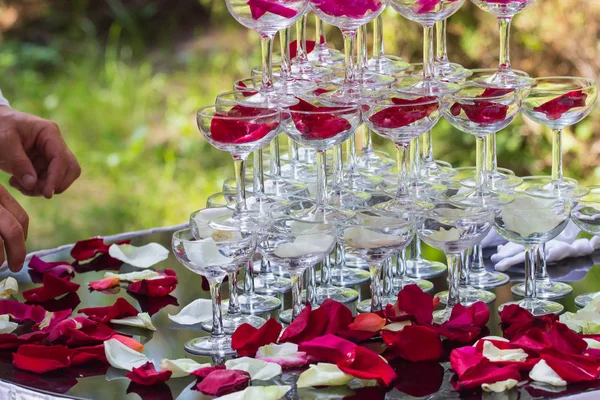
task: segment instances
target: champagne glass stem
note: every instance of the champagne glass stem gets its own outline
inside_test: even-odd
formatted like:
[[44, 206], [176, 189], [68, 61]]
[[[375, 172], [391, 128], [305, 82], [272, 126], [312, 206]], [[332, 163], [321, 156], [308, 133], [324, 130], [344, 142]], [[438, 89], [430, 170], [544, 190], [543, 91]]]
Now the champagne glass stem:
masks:
[[525, 304], [530, 303], [536, 300], [536, 290], [535, 267], [535, 254], [536, 248], [525, 248], [525, 295], [524, 300]]
[[432, 80], [434, 76], [434, 62], [433, 41], [434, 37], [433, 32], [433, 25], [424, 25], [423, 57], [423, 76], [425, 81]]
[[273, 40], [273, 34], [261, 34], [261, 43], [262, 65], [262, 82], [261, 91], [266, 92], [271, 92], [275, 89], [273, 87], [272, 74], [272, 62]]
[[418, 183], [420, 179], [421, 172], [420, 141], [418, 137], [413, 139], [410, 144], [409, 161], [408, 165], [410, 169], [411, 181]]
[[373, 54], [374, 58], [381, 57], [385, 55], [384, 45], [383, 28], [383, 13], [381, 13], [373, 20]]
[[351, 175], [356, 171], [357, 157], [356, 134], [356, 132], [354, 132], [346, 143], [347, 143], [348, 171], [349, 169]]
[[264, 197], [265, 193], [264, 184], [264, 178], [263, 155], [263, 150], [259, 149], [253, 153], [253, 189], [255, 197]]
[[333, 159], [334, 163], [333, 180], [333, 187], [336, 192], [342, 189], [343, 183], [343, 154], [342, 145], [341, 144], [334, 146]]
[[498, 20], [500, 43], [499, 67], [499, 71], [506, 72], [511, 70], [510, 57], [510, 28], [512, 17], [499, 17]]
[[344, 44], [345, 62], [346, 66], [344, 84], [347, 86], [352, 85], [355, 81], [354, 49], [355, 48], [356, 30], [343, 30], [342, 32], [344, 40]]
[[213, 327], [211, 335], [214, 338], [220, 338], [225, 337], [223, 326], [223, 322], [221, 304], [221, 285], [222, 281], [220, 279], [219, 281], [210, 283], [210, 289], [212, 305], [213, 321]]
[[367, 26], [366, 24], [359, 27], [359, 33], [358, 37], [359, 41], [358, 48], [358, 67], [361, 71], [367, 68], [368, 59], [367, 36]]
[[461, 253], [446, 253], [448, 268], [448, 276], [447, 280], [448, 284], [448, 299], [446, 309], [452, 309], [455, 305], [459, 304], [459, 276], [461, 268]]
[[476, 137], [476, 176], [477, 190], [483, 193], [487, 193], [487, 178], [486, 147], [484, 142], [484, 138]]
[[485, 136], [487, 163], [487, 170], [488, 174], [494, 174], [497, 170], [497, 158], [496, 137], [496, 133]]
[[408, 195], [407, 190], [407, 171], [408, 149], [408, 143], [396, 143], [397, 169], [398, 167], [398, 179], [397, 198], [405, 197]]
[[468, 272], [469, 274], [468, 266], [466, 262], [468, 256], [469, 250], [468, 248], [460, 253], [461, 261], [460, 265], [459, 278], [459, 287], [463, 287], [464, 288], [468, 286]]
[[363, 145], [361, 150], [364, 155], [370, 154], [373, 153], [373, 149], [372, 132], [366, 125], [363, 131]]
[[299, 315], [302, 310], [302, 300], [301, 296], [302, 288], [302, 283], [301, 274], [294, 271], [291, 275], [292, 299], [292, 321]]
[[286, 79], [290, 78], [291, 74], [291, 70], [289, 46], [289, 41], [291, 33], [291, 27], [283, 30], [279, 31], [280, 44], [281, 52], [281, 66], [280, 70], [281, 78]]
[[277, 136], [270, 142], [270, 165], [271, 179], [276, 180], [281, 178], [281, 169], [280, 148], [279, 137]]
[[549, 281], [549, 276], [547, 271], [547, 267], [545, 253], [545, 243], [537, 247], [536, 252], [536, 263], [535, 280], [539, 282], [540, 281]]
[[297, 51], [296, 56], [298, 62], [301, 63], [305, 62], [307, 57], [305, 49], [306, 49], [306, 30], [307, 12], [296, 22], [296, 37], [297, 35], [296, 43], [296, 47]]
[[404, 249], [399, 253], [401, 254], [396, 255], [397, 273], [397, 279], [400, 283], [400, 285], [395, 285], [401, 287], [399, 288], [403, 288], [406, 275], [406, 249]]
[[248, 296], [250, 296], [254, 294], [255, 293], [254, 280], [253, 261], [251, 259], [246, 265], [245, 269], [244, 286], [244, 294]]
[[229, 303], [227, 313], [229, 315], [235, 315], [240, 313], [240, 309], [237, 288], [237, 272], [235, 273], [228, 273], [229, 298]]
[[393, 291], [393, 284], [394, 272], [392, 266], [392, 261], [391, 257], [384, 261], [382, 269], [382, 283], [383, 287], [382, 291], [384, 296], [391, 296]]
[[471, 274], [478, 274], [483, 272], [485, 268], [484, 263], [482, 251], [482, 247], [479, 245], [475, 245], [470, 251], [470, 255], [468, 265], [470, 275]]
[[425, 163], [429, 163], [434, 162], [433, 151], [433, 145], [432, 130], [428, 130], [425, 134], [421, 135], [422, 141], [421, 150], [422, 148], [422, 161]]
[[377, 266], [371, 265], [369, 269], [370, 273], [371, 281], [370, 287], [371, 291], [371, 312], [376, 312], [382, 310], [382, 289], [380, 275], [381, 269]]
[[447, 53], [446, 37], [447, 27], [447, 19], [443, 19], [443, 20], [436, 22], [435, 26], [436, 40], [436, 61], [441, 64], [449, 64]]
[[552, 132], [552, 181], [560, 183], [563, 179], [563, 172], [562, 149], [562, 129], [553, 129]]
[[317, 150], [317, 175], [316, 202], [316, 207], [317, 213], [321, 213], [324, 217], [324, 209], [326, 201], [327, 191], [326, 161], [326, 151], [322, 150]]
[[247, 211], [246, 196], [245, 176], [246, 164], [246, 157], [244, 156], [239, 157], [234, 156], [234, 165], [236, 184], [236, 213], [243, 213]]
[[307, 273], [306, 277], [307, 279], [305, 283], [306, 289], [306, 301], [314, 306], [318, 304], [317, 292], [316, 277], [316, 269], [314, 265], [307, 269]]
[[422, 259], [421, 250], [421, 243], [420, 239], [416, 233], [410, 244], [410, 254], [411, 258], [410, 259], [414, 261], [417, 261]]
[[321, 264], [321, 286], [324, 287], [331, 287], [332, 285], [331, 265], [331, 261], [329, 255], [327, 255]]

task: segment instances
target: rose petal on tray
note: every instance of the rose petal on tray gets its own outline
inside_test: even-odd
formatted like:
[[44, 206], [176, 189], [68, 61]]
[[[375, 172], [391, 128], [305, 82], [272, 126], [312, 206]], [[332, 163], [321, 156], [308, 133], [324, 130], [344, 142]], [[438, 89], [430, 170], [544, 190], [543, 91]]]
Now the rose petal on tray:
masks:
[[319, 363], [317, 364], [311, 364], [308, 369], [300, 374], [297, 383], [298, 388], [320, 386], [342, 386], [347, 384], [355, 378], [353, 376], [342, 371], [337, 365], [329, 363]]
[[110, 339], [115, 339], [119, 341], [123, 344], [135, 351], [140, 352], [144, 350], [144, 345], [131, 337], [117, 334], [113, 334]]
[[83, 327], [80, 329], [72, 329], [68, 332], [69, 334], [66, 344], [72, 347], [85, 345], [86, 346], [99, 344], [113, 337], [115, 333], [111, 328], [101, 323], [96, 323], [95, 325]]
[[497, 382], [490, 384], [485, 383], [481, 385], [483, 391], [488, 392], [493, 392], [498, 393], [510, 390], [516, 386], [518, 382], [516, 379], [508, 379], [506, 380]]
[[79, 312], [85, 314], [91, 319], [98, 322], [108, 323], [112, 320], [128, 317], [135, 316], [139, 313], [137, 309], [126, 300], [124, 298], [120, 298], [111, 306], [99, 307], [80, 309]]
[[120, 319], [114, 319], [110, 320], [110, 324], [124, 325], [142, 328], [147, 329], [152, 331], [156, 331], [156, 327], [153, 324], [151, 318], [148, 313], [140, 313], [135, 316], [128, 317]]
[[166, 268], [159, 277], [134, 282], [129, 285], [127, 289], [129, 292], [153, 297], [161, 297], [169, 295], [176, 288], [178, 280], [175, 271]]
[[386, 317], [392, 321], [397, 322], [410, 319], [420, 324], [431, 324], [433, 317], [433, 311], [434, 309], [432, 296], [422, 291], [417, 285], [412, 284], [406, 286], [398, 293], [397, 302], [393, 305], [386, 305]]
[[169, 255], [169, 250], [157, 243], [150, 243], [140, 247], [133, 246], [129, 244], [112, 244], [109, 248], [108, 252], [110, 256], [123, 262], [138, 268], [148, 268], [167, 259]]
[[61, 345], [49, 346], [30, 344], [19, 346], [18, 352], [13, 353], [13, 363], [17, 368], [28, 371], [40, 374], [60, 369], [67, 368], [71, 365], [71, 361], [70, 357], [71, 353], [70, 349]]
[[[111, 245], [104, 243], [104, 239], [97, 237], [77, 242], [72, 249], [70, 254], [75, 260], [80, 262], [90, 260], [100, 254], [108, 254]], [[115, 243], [118, 244], [128, 244], [131, 240], [126, 240]]]
[[106, 277], [102, 279], [97, 281], [93, 281], [88, 283], [90, 289], [98, 291], [102, 291], [117, 287], [120, 285], [120, 281], [119, 277], [113, 277]]
[[282, 344], [271, 344], [260, 347], [256, 353], [256, 358], [269, 362], [275, 363], [280, 365], [284, 368], [291, 368], [302, 367], [308, 363], [308, 358], [305, 352], [298, 351], [298, 345], [293, 343], [284, 343]]
[[19, 293], [18, 282], [12, 277], [8, 277], [0, 282], [0, 299], [7, 299]]
[[61, 321], [54, 325], [52, 329], [49, 330], [49, 334], [47, 339], [49, 342], [53, 342], [64, 336], [70, 336], [71, 330], [78, 330], [90, 326], [97, 326], [97, 323], [83, 316], [75, 316], [77, 317], [68, 318]]
[[148, 362], [140, 367], [136, 368], [135, 367], [129, 372], [126, 375], [127, 378], [136, 383], [141, 385], [150, 386], [166, 382], [170, 378], [172, 374], [171, 370], [157, 371], [152, 363], [153, 362]]
[[394, 332], [392, 331], [382, 330], [382, 337], [388, 348], [388, 350], [398, 357], [410, 361], [437, 361], [443, 356], [443, 349], [442, 342], [439, 335], [434, 329], [425, 326], [409, 325], [400, 331]]
[[529, 374], [529, 378], [534, 381], [548, 384], [554, 386], [566, 386], [567, 382], [560, 377], [546, 362], [545, 360], [540, 360], [532, 369]]
[[354, 322], [347, 327], [352, 330], [358, 330], [372, 332], [377, 332], [381, 330], [386, 324], [386, 319], [381, 317], [375, 313], [364, 313], [356, 315]]
[[234, 359], [226, 361], [225, 365], [228, 370], [241, 370], [249, 373], [252, 380], [269, 380], [281, 375], [282, 369], [280, 365], [262, 360], [249, 357], [242, 357]]
[[222, 365], [215, 365], [213, 366], [203, 367], [196, 370], [189, 374], [194, 376], [198, 379], [198, 383], [199, 382], [205, 378], [211, 373], [218, 370], [224, 370], [226, 366]]
[[353, 360], [348, 359], [338, 362], [337, 364], [340, 369], [346, 373], [350, 374], [357, 378], [365, 380], [376, 380], [378, 384], [384, 387], [389, 387], [397, 377], [395, 372], [385, 360], [376, 353], [362, 346], [357, 346], [355, 350], [355, 355]]
[[0, 350], [15, 349], [24, 344], [42, 344], [48, 334], [45, 332], [36, 331], [18, 336], [13, 334], [0, 334]]
[[147, 356], [130, 348], [116, 339], [109, 339], [104, 344], [106, 357], [111, 366], [115, 368], [130, 371], [134, 368], [138, 368], [151, 361]]
[[211, 366], [211, 363], [204, 364], [200, 364], [193, 360], [186, 358], [173, 360], [165, 359], [161, 360], [160, 366], [161, 370], [168, 370], [172, 372], [171, 378], [179, 378], [189, 376], [193, 372], [197, 370]]
[[281, 386], [251, 386], [241, 391], [232, 393], [218, 398], [218, 400], [254, 400], [258, 399], [263, 400], [278, 400], [285, 397], [286, 393], [291, 390], [291, 386], [285, 385]]
[[168, 314], [168, 316], [172, 321], [181, 325], [194, 325], [210, 319], [212, 319], [212, 304], [211, 300], [205, 299], [197, 299], [186, 306], [176, 315]]
[[37, 256], [33, 256], [29, 262], [28, 265], [29, 268], [40, 274], [44, 274], [48, 273], [57, 277], [63, 278], [67, 276], [73, 276], [75, 271], [74, 267], [69, 263], [64, 261], [52, 262], [45, 261]]
[[106, 272], [104, 276], [105, 278], [114, 277], [119, 278], [120, 281], [134, 282], [138, 281], [142, 281], [142, 280], [155, 278], [161, 276], [160, 272], [148, 269], [143, 270], [131, 272], [131, 273], [120, 274], [111, 272]]
[[103, 343], [98, 345], [94, 346], [79, 347], [73, 350], [71, 354], [71, 366], [77, 366], [88, 363], [94, 361], [98, 361], [104, 363], [108, 363]]
[[10, 322], [10, 316], [7, 314], [2, 314], [4, 315], [0, 315], [0, 334], [9, 334], [13, 332], [18, 326], [18, 323], [12, 322]]
[[131, 296], [137, 300], [142, 311], [148, 313], [151, 317], [163, 308], [169, 306], [179, 306], [177, 298], [171, 295], [160, 297], [155, 297], [140, 295], [134, 293], [130, 293]]
[[271, 318], [259, 328], [255, 328], [249, 324], [243, 324], [236, 329], [232, 336], [232, 349], [237, 351], [238, 356], [245, 356], [254, 357], [256, 353], [261, 346], [276, 342], [282, 330], [282, 325], [273, 318]]
[[212, 396], [220, 396], [245, 389], [248, 385], [250, 381], [250, 376], [247, 372], [236, 370], [227, 370], [219, 369], [213, 371], [206, 376], [201, 382], [196, 385], [197, 390], [205, 394]]
[[26, 301], [33, 303], [40, 303], [54, 299], [59, 296], [69, 293], [75, 293], [79, 289], [80, 285], [69, 281], [66, 279], [60, 278], [50, 274], [45, 274], [43, 278], [43, 286], [27, 290], [22, 293]]

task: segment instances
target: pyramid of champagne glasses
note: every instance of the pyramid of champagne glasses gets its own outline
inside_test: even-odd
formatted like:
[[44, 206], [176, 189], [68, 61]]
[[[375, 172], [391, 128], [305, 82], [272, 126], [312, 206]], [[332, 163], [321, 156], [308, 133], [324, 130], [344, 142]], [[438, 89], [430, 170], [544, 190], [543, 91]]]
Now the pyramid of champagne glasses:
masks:
[[[563, 306], [552, 300], [570, 294], [571, 286], [547, 278], [544, 245], [562, 232], [571, 220], [587, 233], [600, 234], [595, 220], [600, 211], [598, 188], [590, 189], [563, 175], [561, 130], [586, 118], [598, 97], [595, 81], [580, 77], [530, 77], [526, 72], [510, 68], [509, 36], [512, 17], [534, 5], [535, 0], [471, 0], [476, 6], [498, 18], [500, 54], [497, 68], [468, 69], [447, 59], [446, 21], [461, 9], [466, 0], [224, 0], [233, 19], [259, 34], [263, 62], [197, 113], [197, 125], [204, 138], [216, 149], [230, 153], [234, 164], [233, 178], [224, 179], [222, 192], [210, 196], [206, 206], [190, 216], [190, 228], [173, 235], [173, 249], [180, 263], [208, 280], [213, 301], [213, 317], [201, 325], [211, 336], [190, 341], [185, 350], [197, 355], [224, 356], [233, 354], [230, 335], [244, 323], [260, 328], [269, 313], [289, 325], [309, 303], [313, 310], [330, 298], [358, 312], [377, 312], [394, 303], [399, 290], [414, 283], [426, 292], [433, 291], [432, 279], [447, 280], [448, 291], [436, 294], [444, 306], [434, 314], [434, 323], [446, 322], [457, 304], [494, 303], [493, 289], [509, 283], [508, 275], [485, 267], [481, 243], [491, 234], [525, 248], [525, 282], [512, 288], [516, 303], [536, 315], [562, 312]], [[520, 115], [552, 130], [552, 175], [521, 178], [497, 164], [496, 137]], [[423, 62], [409, 63], [385, 52], [383, 11], [423, 25]], [[475, 136], [476, 158], [469, 167], [454, 168], [448, 162], [434, 159], [435, 127], [442, 118], [466, 135]], [[343, 37], [343, 52], [332, 48], [326, 41], [326, 25], [339, 28]], [[447, 264], [422, 258], [421, 242], [446, 253]], [[374, 147], [374, 134], [395, 145], [395, 157]], [[221, 303], [221, 285], [227, 277], [229, 300]], [[315, 40], [307, 40], [307, 24], [314, 24]], [[279, 35], [277, 62], [273, 58], [274, 36]]]

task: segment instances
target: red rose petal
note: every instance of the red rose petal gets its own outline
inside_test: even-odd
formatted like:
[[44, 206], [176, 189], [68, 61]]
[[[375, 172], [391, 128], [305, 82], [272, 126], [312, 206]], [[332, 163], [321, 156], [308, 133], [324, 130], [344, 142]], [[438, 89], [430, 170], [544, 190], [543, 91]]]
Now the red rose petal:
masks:
[[201, 382], [196, 385], [197, 390], [205, 394], [212, 396], [220, 396], [242, 390], [246, 388], [250, 381], [250, 376], [247, 372], [238, 370], [215, 370], [206, 376]]
[[442, 1], [440, 0], [418, 0], [415, 4], [419, 6], [416, 10], [417, 15], [418, 14], [422, 14], [430, 12], [434, 10], [437, 5]]
[[61, 278], [74, 275], [74, 269], [70, 263], [66, 262], [47, 262], [41, 259], [37, 256], [33, 256], [29, 262], [28, 267], [38, 273], [43, 274], [47, 273]]
[[138, 310], [133, 307], [128, 301], [123, 298], [119, 298], [112, 306], [89, 308], [79, 310], [79, 313], [82, 313], [86, 315], [91, 319], [98, 322], [109, 323], [113, 319], [119, 319], [138, 315]]
[[102, 323], [98, 323], [95, 325], [88, 326], [78, 329], [73, 329], [69, 330], [69, 336], [65, 343], [70, 347], [96, 345], [112, 338], [115, 333], [110, 327]]
[[51, 274], [45, 274], [43, 278], [43, 286], [25, 291], [22, 294], [26, 301], [33, 303], [40, 303], [51, 300], [59, 296], [69, 293], [74, 293], [79, 289], [80, 285], [55, 276]]
[[316, 360], [336, 364], [342, 362], [349, 364], [355, 359], [356, 355], [355, 351], [358, 346], [356, 344], [332, 334], [327, 334], [303, 343], [299, 344], [299, 351], [305, 352]]
[[49, 334], [47, 339], [49, 342], [53, 342], [59, 339], [64, 336], [70, 336], [70, 330], [75, 329], [80, 329], [84, 327], [92, 326], [96, 326], [98, 324], [96, 322], [92, 321], [85, 317], [81, 316], [76, 316], [76, 317], [65, 319], [57, 323], [49, 330]]
[[543, 113], [551, 120], [557, 120], [561, 118], [563, 114], [574, 108], [583, 107], [586, 105], [587, 94], [581, 90], [577, 90], [566, 93], [563, 95], [547, 102], [533, 109], [534, 111]]
[[307, 306], [284, 332], [279, 342], [290, 342], [298, 344], [304, 341], [308, 341], [326, 334], [335, 334], [347, 330], [349, 325], [353, 321], [352, 313], [348, 308], [341, 303], [334, 301], [330, 299], [326, 299], [319, 308], [313, 311]]
[[26, 304], [13, 300], [0, 300], [0, 315], [6, 314], [10, 315], [11, 319], [15, 320], [19, 322], [26, 320], [31, 320], [35, 322], [39, 322], [44, 318], [46, 311], [42, 307], [35, 305], [30, 305]]
[[223, 365], [214, 365], [216, 366], [205, 367], [194, 371], [189, 375], [192, 375], [201, 380], [205, 378], [211, 373], [217, 370], [224, 370], [226, 367]]
[[558, 321], [559, 316], [552, 314], [539, 316], [535, 317], [528, 311], [516, 305], [508, 305], [499, 312], [501, 319], [501, 325], [504, 335], [504, 337], [510, 340], [518, 334], [526, 331], [534, 327], [541, 329], [543, 331], [549, 330], [556, 320]]
[[216, 114], [211, 122], [211, 139], [217, 142], [228, 144], [239, 144], [255, 142], [261, 139], [278, 128], [279, 123], [259, 123], [259, 124], [242, 119], [224, 118], [223, 117], [232, 115]]
[[566, 354], [552, 349], [542, 353], [541, 358], [564, 380], [568, 383], [573, 383], [596, 380], [600, 375], [600, 361], [588, 356], [573, 354]]
[[113, 334], [110, 338], [115, 339], [126, 345], [128, 347], [136, 351], [140, 352], [144, 350], [144, 345], [131, 337], [117, 334]]
[[442, 385], [445, 372], [441, 364], [434, 362], [410, 362], [403, 360], [399, 360], [391, 364], [396, 372], [398, 379], [394, 385], [396, 389], [409, 395], [415, 397], [425, 397], [438, 392]]
[[450, 320], [445, 323], [446, 326], [454, 326], [473, 325], [481, 327], [485, 326], [488, 322], [490, 317], [490, 313], [489, 309], [485, 303], [479, 301], [468, 307], [458, 304], [452, 309]]
[[147, 312], [151, 317], [163, 308], [171, 305], [175, 306], [179, 306], [177, 298], [171, 295], [159, 297], [140, 295], [134, 293], [130, 293], [131, 296], [137, 300], [141, 308], [142, 312]]
[[[296, 58], [297, 54], [297, 48], [298, 48], [296, 39], [289, 44], [290, 59]], [[306, 54], [307, 54], [311, 53], [314, 49], [316, 45], [316, 42], [311, 40], [306, 40], [305, 43], [306, 47], [304, 50]]]
[[26, 334], [23, 334], [19, 336], [12, 334], [0, 334], [0, 350], [15, 349], [25, 344], [42, 344], [46, 338], [48, 334], [46, 332], [37, 331]]
[[109, 289], [116, 287], [120, 285], [120, 278], [115, 276], [110, 276], [97, 281], [93, 281], [88, 283], [89, 286], [91, 290], [101, 291]]
[[274, 2], [266, 0], [248, 0], [247, 4], [249, 5], [252, 17], [254, 20], [258, 20], [260, 18], [268, 12], [284, 17], [289, 19], [295, 17], [299, 12], [295, 10]]
[[[39, 303], [36, 304], [41, 307], [45, 310], [51, 312], [56, 312], [76, 309], [81, 302], [80, 298], [76, 292], [73, 292], [59, 298]], [[31, 304], [33, 303], [27, 302], [25, 304]]]
[[134, 382], [141, 385], [150, 386], [166, 382], [172, 375], [172, 371], [168, 370], [157, 372], [152, 362], [148, 362], [138, 368], [133, 367], [132, 371], [128, 372], [125, 376]]
[[521, 376], [517, 365], [497, 366], [485, 359], [467, 371], [457, 381], [453, 380], [451, 383], [455, 390], [464, 390], [478, 388], [484, 383], [488, 383], [489, 384], [510, 379], [520, 380]]
[[434, 328], [438, 333], [440, 335], [446, 338], [451, 341], [461, 344], [469, 344], [474, 342], [480, 335], [482, 331], [482, 328], [478, 326], [472, 325], [450, 326], [443, 325], [441, 326], [434, 326]]
[[386, 324], [386, 319], [381, 317], [375, 313], [365, 313], [361, 314], [358, 314], [352, 323], [348, 327], [349, 329], [354, 330], [364, 331], [371, 332], [377, 332], [381, 330]]
[[361, 379], [376, 379], [380, 385], [387, 387], [397, 378], [396, 374], [387, 362], [374, 352], [361, 346], [356, 346], [354, 350], [354, 359], [350, 361], [346, 359], [339, 361], [337, 365], [342, 371], [355, 377]]
[[383, 330], [381, 333], [384, 343], [388, 346], [388, 350], [398, 357], [411, 361], [435, 361], [440, 359], [443, 354], [443, 349], [441, 340], [438, 333], [430, 327], [414, 325], [408, 325], [398, 332]]
[[66, 319], [71, 315], [72, 311], [70, 310], [71, 309], [67, 310], [52, 312], [46, 312], [43, 319], [41, 320], [33, 326], [32, 330], [41, 330], [47, 332], [51, 331], [55, 325], [62, 321]]
[[296, 128], [303, 136], [307, 140], [321, 140], [333, 137], [351, 128], [351, 124], [344, 118], [333, 113], [342, 109], [335, 107], [319, 107], [311, 104], [299, 98], [299, 103], [289, 108]]
[[169, 295], [176, 288], [178, 280], [176, 275], [166, 275], [162, 278], [152, 279], [147, 279], [130, 283], [127, 289], [129, 292], [154, 297], [161, 297]]
[[469, 120], [478, 124], [489, 124], [502, 121], [506, 119], [507, 114], [509, 107], [506, 105], [489, 101], [481, 100], [477, 100], [472, 104], [454, 103], [451, 107], [451, 112], [454, 116], [458, 116], [462, 108]]
[[[94, 258], [98, 254], [107, 254], [111, 245], [112, 244], [105, 244], [104, 239], [100, 238], [91, 238], [91, 239], [80, 241], [75, 244], [70, 253], [73, 258], [77, 261], [85, 261]], [[115, 243], [118, 244], [126, 244], [130, 243], [130, 240], [125, 240]]]
[[91, 261], [86, 263], [81, 263], [77, 262], [73, 263], [73, 267], [77, 273], [83, 273], [92, 271], [115, 270], [119, 270], [122, 264], [124, 264], [120, 260], [113, 258], [108, 254], [101, 254], [95, 258]]
[[258, 329], [246, 323], [238, 327], [232, 336], [232, 349], [237, 351], [238, 356], [243, 356], [254, 357], [259, 348], [259, 347], [276, 342], [282, 330], [282, 325], [273, 318], [270, 318], [262, 327]]
[[380, 0], [355, 0], [350, 2], [346, 0], [312, 0], [311, 5], [320, 9], [325, 14], [336, 17], [347, 17], [356, 19], [364, 17], [367, 13], [377, 12], [381, 10], [383, 6]]
[[20, 346], [17, 353], [13, 353], [13, 363], [17, 368], [28, 371], [40, 374], [59, 369], [68, 368], [71, 364], [71, 350], [64, 346], [59, 345], [51, 346], [47, 346], [30, 344]]
[[404, 287], [398, 294], [396, 305], [386, 305], [386, 317], [392, 321], [402, 321], [407, 319], [411, 319], [420, 324], [431, 324], [433, 317], [433, 305], [432, 296], [422, 291], [417, 285], [412, 284]]
[[562, 353], [571, 354], [582, 354], [587, 349], [588, 345], [581, 337], [574, 332], [566, 325], [559, 322], [555, 322], [551, 329], [544, 334], [550, 347], [551, 348]]
[[459, 377], [465, 374], [469, 370], [474, 367], [481, 362], [484, 358], [480, 351], [477, 351], [476, 347], [470, 346], [466, 346], [453, 350], [450, 355], [450, 362], [453, 370], [457, 373]]
[[91, 362], [98, 361], [104, 363], [108, 363], [105, 352], [104, 344], [100, 344], [95, 346], [80, 347], [73, 350], [71, 354], [71, 366], [77, 366]]
[[282, 343], [288, 342], [298, 344], [305, 340], [305, 332], [307, 331], [311, 313], [312, 309], [310, 303], [307, 303], [303, 310], [300, 313], [284, 331], [279, 341]]

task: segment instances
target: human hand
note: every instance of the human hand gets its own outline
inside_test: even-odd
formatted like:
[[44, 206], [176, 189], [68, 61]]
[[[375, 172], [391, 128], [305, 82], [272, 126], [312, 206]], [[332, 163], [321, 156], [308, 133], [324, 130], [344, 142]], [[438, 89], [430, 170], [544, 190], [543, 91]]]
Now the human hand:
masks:
[[17, 272], [23, 268], [26, 255], [26, 247], [25, 243], [28, 233], [29, 218], [26, 212], [12, 196], [7, 189], [0, 185], [0, 266], [7, 260], [10, 271]]
[[6, 106], [0, 106], [0, 169], [12, 175], [9, 181], [11, 186], [27, 196], [43, 196], [49, 199], [55, 194], [59, 194], [65, 191], [81, 174], [81, 169], [74, 155], [68, 148], [61, 135], [60, 129], [54, 122], [14, 110]]

